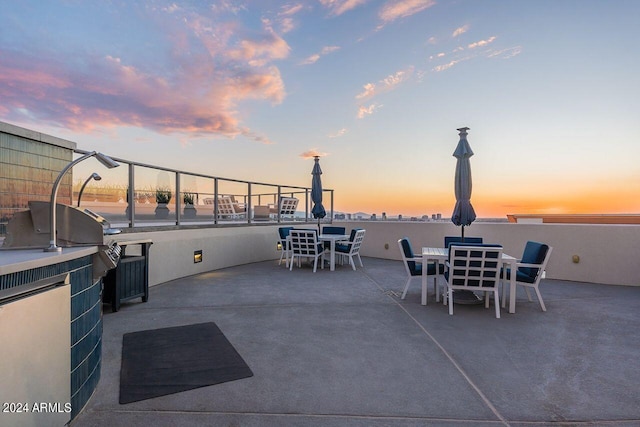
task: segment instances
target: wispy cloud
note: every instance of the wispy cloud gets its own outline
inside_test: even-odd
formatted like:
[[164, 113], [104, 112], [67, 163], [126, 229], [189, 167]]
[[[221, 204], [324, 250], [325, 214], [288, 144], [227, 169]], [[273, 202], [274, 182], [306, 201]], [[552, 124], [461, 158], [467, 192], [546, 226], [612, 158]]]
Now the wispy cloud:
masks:
[[456, 28], [451, 36], [455, 38], [465, 33], [469, 30], [469, 25], [464, 25], [464, 26]]
[[514, 46], [516, 47], [508, 48], [504, 49], [495, 51], [491, 51], [488, 57], [493, 58], [497, 57], [503, 59], [508, 59], [514, 57], [518, 55], [522, 52], [522, 47], [520, 46]]
[[485, 40], [481, 40], [472, 43], [467, 46], [470, 49], [474, 49], [480, 47], [484, 47], [491, 43], [495, 41], [497, 37], [493, 36]]
[[277, 18], [279, 26], [280, 31], [284, 34], [294, 30], [296, 28], [296, 24], [294, 20], [294, 16], [301, 12], [304, 8], [304, 5], [300, 3], [293, 5], [284, 5], [278, 13]]
[[371, 104], [368, 106], [359, 106], [357, 114], [358, 119], [362, 119], [370, 115], [371, 115], [383, 106], [382, 104]]
[[325, 46], [319, 53], [315, 53], [308, 57], [300, 63], [302, 64], [300, 65], [308, 65], [312, 64], [316, 62], [323, 56], [336, 51], [340, 49], [340, 47], [338, 46]]
[[328, 135], [329, 138], [338, 138], [346, 134], [347, 130], [346, 128], [342, 128], [336, 132]]
[[[22, 121], [25, 117], [83, 132], [89, 132], [99, 127], [130, 126], [142, 127], [162, 133], [189, 133], [192, 137], [211, 136], [235, 137], [240, 135], [260, 143], [270, 143], [270, 139], [241, 124], [237, 111], [238, 102], [249, 99], [281, 103], [286, 95], [284, 82], [275, 61], [288, 57], [291, 48], [266, 22], [262, 31], [244, 31], [238, 22], [219, 24], [213, 18], [195, 14], [177, 7], [168, 7], [148, 22], [158, 23], [158, 34], [170, 43], [171, 65], [162, 64], [151, 66], [145, 62], [135, 63], [136, 57], [125, 58], [105, 52], [99, 55], [76, 51], [73, 62], [60, 55], [36, 49], [20, 51], [0, 47], [0, 97], [3, 118]], [[237, 6], [225, 12], [240, 12], [243, 7]], [[217, 4], [231, 8], [231, 2]]]
[[329, 9], [331, 15], [338, 16], [368, 2], [370, 0], [319, 0], [324, 7]]
[[394, 89], [399, 85], [407, 80], [412, 76], [414, 68], [409, 66], [408, 68], [397, 72], [384, 78], [376, 83], [368, 83], [363, 86], [363, 91], [356, 95], [356, 99], [368, 99], [381, 93], [390, 91]]
[[435, 5], [436, 4], [435, 0], [391, 0], [386, 2], [379, 12], [379, 17], [382, 22], [381, 27], [400, 18], [404, 18], [415, 14]]
[[324, 157], [328, 155], [328, 153], [323, 152], [319, 151], [316, 147], [306, 151], [300, 154], [300, 156], [304, 159], [311, 159], [317, 156], [318, 157]]
[[432, 71], [437, 72], [441, 72], [446, 70], [454, 66], [460, 62], [469, 58], [463, 58], [461, 59], [451, 60], [450, 62], [436, 66], [432, 69]]

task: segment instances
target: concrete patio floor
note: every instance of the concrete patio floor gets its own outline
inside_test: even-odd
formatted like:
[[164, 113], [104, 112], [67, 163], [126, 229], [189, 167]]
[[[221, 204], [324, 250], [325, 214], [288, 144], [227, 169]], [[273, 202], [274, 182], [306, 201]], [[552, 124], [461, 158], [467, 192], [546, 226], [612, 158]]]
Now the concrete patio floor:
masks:
[[[452, 317], [445, 306], [435, 303], [431, 284], [428, 306], [420, 306], [420, 281], [415, 279], [405, 300], [399, 299], [406, 277], [400, 261], [363, 258], [365, 268], [354, 271], [347, 265], [313, 272], [308, 264], [290, 271], [274, 261], [245, 265], [188, 277], [153, 287], [147, 304], [136, 299], [114, 314], [105, 304], [102, 371], [97, 391], [70, 426], [369, 426], [453, 426], [640, 425], [640, 371], [638, 364], [640, 288], [545, 280], [540, 287], [548, 309], [543, 313], [536, 301], [530, 303], [520, 288], [515, 315], [502, 310], [500, 319], [495, 318], [493, 307], [456, 305]], [[122, 335], [128, 332], [214, 321], [255, 373], [253, 377], [124, 405], [118, 404]]]

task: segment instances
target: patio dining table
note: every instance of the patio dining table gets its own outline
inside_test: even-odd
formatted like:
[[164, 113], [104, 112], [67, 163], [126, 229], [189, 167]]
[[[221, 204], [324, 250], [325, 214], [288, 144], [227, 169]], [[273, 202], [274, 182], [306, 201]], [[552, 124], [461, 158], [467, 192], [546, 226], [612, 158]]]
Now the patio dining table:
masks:
[[350, 236], [345, 234], [344, 235], [340, 234], [321, 234], [317, 236], [319, 241], [325, 241], [330, 242], [330, 271], [335, 271], [335, 246], [337, 241], [348, 241]]
[[[427, 265], [428, 262], [435, 261], [436, 265], [436, 272], [439, 271], [439, 264], [447, 262], [448, 256], [448, 248], [430, 247], [423, 247], [422, 250], [423, 265]], [[516, 293], [516, 287], [515, 274], [510, 274], [509, 299], [508, 313], [515, 313]], [[517, 259], [514, 257], [504, 253], [503, 252], [501, 261], [505, 267], [509, 266], [514, 273], [517, 269]], [[422, 294], [421, 305], [427, 305], [427, 268], [422, 268]], [[433, 279], [437, 281], [437, 277]]]

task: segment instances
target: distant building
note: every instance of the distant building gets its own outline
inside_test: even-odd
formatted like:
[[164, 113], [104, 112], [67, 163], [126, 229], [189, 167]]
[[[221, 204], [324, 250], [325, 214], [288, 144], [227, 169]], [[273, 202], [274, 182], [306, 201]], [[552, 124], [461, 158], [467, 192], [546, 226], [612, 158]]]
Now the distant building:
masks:
[[553, 223], [586, 224], [640, 224], [640, 214], [507, 214], [508, 222], [515, 223]]

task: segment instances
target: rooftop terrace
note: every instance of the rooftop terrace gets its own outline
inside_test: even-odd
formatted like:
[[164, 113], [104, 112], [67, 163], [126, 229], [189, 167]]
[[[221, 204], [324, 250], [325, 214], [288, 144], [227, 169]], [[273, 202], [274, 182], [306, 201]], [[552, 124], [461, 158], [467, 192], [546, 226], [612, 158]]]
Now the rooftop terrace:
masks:
[[[524, 293], [518, 294], [516, 315], [503, 310], [501, 320], [482, 306], [456, 306], [453, 317], [429, 295], [429, 306], [420, 306], [420, 287], [416, 280], [405, 300], [398, 299], [406, 277], [400, 261], [363, 257], [365, 268], [354, 271], [348, 266], [312, 273], [308, 265], [291, 272], [276, 261], [259, 262], [202, 273], [153, 286], [148, 303], [128, 302], [116, 313], [105, 312], [101, 379], [96, 392], [71, 426], [343, 426], [453, 426], [640, 425], [639, 372], [636, 361], [640, 334], [636, 323], [640, 309], [640, 288], [545, 279], [540, 287], [549, 311], [543, 313], [535, 302], [529, 304]], [[252, 369], [254, 377], [124, 405], [118, 404], [122, 338], [128, 332], [214, 321]]]

